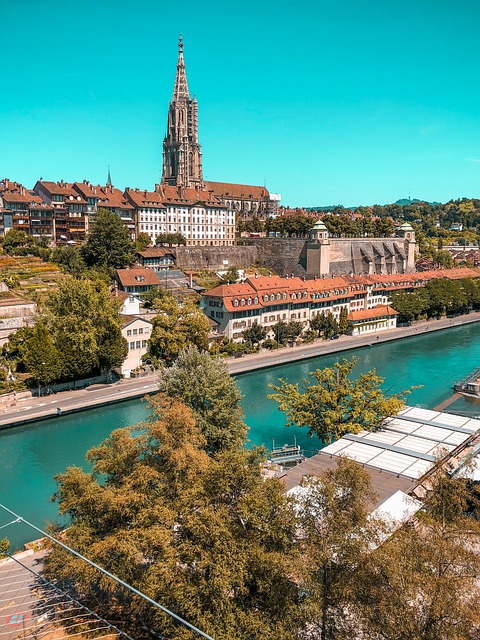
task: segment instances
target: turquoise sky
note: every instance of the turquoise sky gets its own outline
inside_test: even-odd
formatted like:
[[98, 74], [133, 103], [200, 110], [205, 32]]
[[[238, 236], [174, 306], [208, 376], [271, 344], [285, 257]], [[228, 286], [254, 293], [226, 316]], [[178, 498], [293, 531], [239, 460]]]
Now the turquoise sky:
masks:
[[476, 0], [380, 0], [227, 2], [103, 1], [36, 0], [11, 2], [0, 0], [0, 175], [33, 187], [36, 179], [105, 182], [109, 163], [114, 185], [152, 189], [160, 174], [162, 144], [175, 72], [178, 33], [183, 32], [189, 88], [199, 100], [199, 125], [205, 179], [263, 185], [282, 194], [282, 203], [292, 206], [387, 203], [406, 196], [441, 201], [459, 197], [480, 197], [480, 3]]

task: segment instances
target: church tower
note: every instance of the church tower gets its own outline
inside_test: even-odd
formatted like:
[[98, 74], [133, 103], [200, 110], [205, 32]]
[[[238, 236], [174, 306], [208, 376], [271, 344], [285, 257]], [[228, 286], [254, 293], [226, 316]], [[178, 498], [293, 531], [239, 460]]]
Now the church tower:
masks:
[[192, 100], [189, 93], [183, 54], [183, 40], [180, 34], [177, 68], [173, 94], [169, 107], [167, 132], [163, 144], [163, 159], [162, 184], [187, 187], [199, 187], [203, 185], [202, 164], [202, 156], [198, 139], [198, 106], [195, 96]]

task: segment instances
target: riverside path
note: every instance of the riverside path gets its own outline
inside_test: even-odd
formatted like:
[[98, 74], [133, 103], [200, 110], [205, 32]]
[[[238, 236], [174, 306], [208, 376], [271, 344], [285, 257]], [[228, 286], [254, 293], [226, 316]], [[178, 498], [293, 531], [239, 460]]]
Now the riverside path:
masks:
[[[142, 397], [147, 394], [156, 392], [158, 388], [156, 374], [151, 374], [140, 378], [124, 379], [111, 384], [94, 385], [85, 389], [60, 392], [53, 395], [38, 397], [30, 397], [14, 401], [0, 413], [0, 429], [53, 417], [59, 414], [63, 415], [122, 401]], [[480, 311], [467, 315], [428, 321], [420, 321], [408, 327], [401, 327], [376, 334], [368, 334], [364, 336], [341, 336], [338, 340], [328, 341], [319, 340], [313, 343], [253, 354], [227, 360], [229, 371], [232, 375], [334, 353], [340, 353], [351, 349], [370, 346], [374, 344], [416, 336], [429, 332], [447, 329], [480, 321]]]

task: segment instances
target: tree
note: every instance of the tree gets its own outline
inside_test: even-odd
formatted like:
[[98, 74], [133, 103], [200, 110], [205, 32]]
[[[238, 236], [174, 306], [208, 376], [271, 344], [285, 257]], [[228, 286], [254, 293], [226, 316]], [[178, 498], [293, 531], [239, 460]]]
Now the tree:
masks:
[[20, 246], [25, 246], [27, 239], [26, 233], [22, 230], [11, 228], [5, 235], [2, 241], [2, 245], [5, 253], [11, 253], [16, 248]]
[[[87, 454], [94, 467], [88, 474], [73, 466], [57, 477], [58, 489], [55, 497], [61, 514], [69, 516], [70, 525], [63, 534], [65, 542], [219, 640], [243, 640], [277, 638], [294, 640], [297, 615], [298, 586], [292, 577], [292, 550], [295, 534], [295, 514], [279, 480], [262, 478], [260, 453], [239, 448], [229, 449], [211, 457], [204, 452], [204, 440], [189, 409], [179, 401], [172, 401], [159, 394], [153, 401], [152, 416], [146, 424], [116, 431], [101, 445]], [[163, 636], [192, 640], [196, 636], [137, 599], [131, 599], [115, 585], [57, 546], [48, 555], [44, 567], [47, 576], [65, 580], [71, 590], [76, 590], [87, 604], [95, 602], [95, 611], [106, 617], [130, 621], [129, 633], [140, 640], [151, 638], [151, 628]]]
[[398, 318], [399, 322], [408, 322], [415, 318], [416, 319], [428, 312], [431, 304], [429, 292], [424, 288], [411, 292], [397, 291], [391, 293], [391, 302], [394, 309], [399, 312]]
[[149, 247], [150, 247], [152, 241], [150, 235], [144, 232], [142, 232], [137, 235], [135, 242], [135, 248], [137, 252], [144, 251]]
[[25, 352], [23, 356], [23, 362], [28, 372], [31, 373], [36, 382], [44, 386], [60, 378], [62, 369], [61, 364], [61, 358], [44, 323], [40, 320], [35, 325], [25, 346]]
[[1, 539], [0, 540], [0, 559], [4, 558], [8, 553], [10, 547], [10, 543], [8, 539], [5, 537]]
[[255, 320], [251, 327], [247, 328], [242, 333], [244, 340], [253, 344], [258, 344], [262, 342], [266, 338], [267, 332], [266, 328], [262, 327]]
[[167, 245], [171, 247], [173, 245], [186, 245], [186, 239], [184, 235], [180, 233], [159, 233], [156, 238], [156, 245]]
[[429, 480], [425, 502], [425, 510], [418, 513], [411, 527], [403, 527], [372, 554], [363, 568], [364, 574], [358, 599], [359, 616], [364, 620], [365, 636], [388, 640], [409, 640], [416, 637], [425, 640], [449, 640], [453, 638], [476, 640], [480, 635], [480, 560], [477, 547], [480, 530], [478, 521], [466, 515], [467, 495], [465, 482], [460, 479], [451, 479], [445, 470], [439, 469]]
[[[331, 310], [326, 313], [323, 311], [320, 313], [313, 317], [310, 321], [310, 325], [313, 330], [317, 331], [319, 336], [323, 336], [324, 339], [328, 339], [334, 335], [339, 334], [339, 326]], [[348, 312], [347, 314], [347, 321], [348, 319]]]
[[67, 246], [63, 245], [55, 248], [52, 255], [52, 261], [61, 266], [62, 269], [67, 273], [76, 277], [80, 277], [86, 271], [86, 266], [82, 256], [81, 248], [74, 246]]
[[112, 269], [122, 268], [133, 264], [135, 257], [135, 245], [130, 239], [129, 232], [127, 228], [122, 222], [119, 216], [104, 209], [99, 209], [96, 215], [86, 243], [82, 248], [82, 253], [85, 263], [90, 267], [94, 266]]
[[194, 345], [181, 352], [173, 367], [161, 369], [159, 373], [159, 390], [171, 398], [181, 399], [192, 411], [198, 426], [206, 440], [206, 450], [212, 453], [229, 448], [241, 446], [245, 441], [247, 429], [242, 419], [243, 415], [240, 404], [241, 394], [234, 380], [229, 374], [226, 364], [218, 358], [213, 358], [206, 352], [200, 352]]
[[154, 307], [158, 314], [152, 319], [153, 327], [151, 337], [148, 343], [148, 355], [162, 361], [167, 364], [171, 364], [177, 357], [179, 353], [189, 345], [193, 345], [202, 350], [208, 349], [208, 339], [210, 328], [208, 318], [198, 306], [196, 297], [187, 297], [181, 307], [172, 294], [168, 293], [154, 302]]
[[346, 333], [349, 325], [348, 315], [348, 311], [346, 306], [342, 306], [341, 308], [338, 325], [338, 333], [342, 335]]
[[111, 298], [108, 289], [103, 282], [67, 277], [59, 282], [58, 289], [51, 292], [45, 301], [39, 321], [43, 323], [59, 356], [61, 367], [60, 379], [69, 380], [88, 376], [103, 369], [109, 370], [123, 362], [128, 352], [127, 341], [122, 337], [120, 319], [118, 312], [118, 301]]
[[357, 433], [362, 430], [377, 431], [381, 429], [384, 419], [397, 414], [404, 406], [404, 397], [411, 391], [404, 391], [396, 394], [386, 395], [381, 388], [384, 380], [376, 374], [375, 370], [361, 374], [357, 380], [351, 380], [349, 376], [357, 360], [353, 357], [351, 361], [345, 359], [341, 362], [336, 362], [332, 368], [317, 369], [312, 375], [317, 383], [312, 383], [305, 379], [299, 384], [292, 384], [280, 379], [280, 385], [269, 385], [275, 391], [269, 397], [279, 403], [279, 409], [286, 414], [288, 427], [294, 424], [308, 428], [310, 437], [316, 435], [324, 442], [333, 442], [347, 433]]
[[359, 575], [358, 569], [370, 553], [373, 545], [378, 544], [383, 528], [381, 523], [369, 518], [371, 504], [375, 497], [371, 487], [370, 476], [359, 464], [341, 456], [336, 467], [327, 470], [318, 476], [306, 476], [297, 495], [297, 523], [300, 533], [299, 537], [300, 555], [302, 559], [300, 588], [305, 595], [302, 604], [302, 613], [309, 630], [309, 637], [330, 640], [355, 636], [357, 621], [351, 614], [352, 605], [356, 604], [355, 595]]

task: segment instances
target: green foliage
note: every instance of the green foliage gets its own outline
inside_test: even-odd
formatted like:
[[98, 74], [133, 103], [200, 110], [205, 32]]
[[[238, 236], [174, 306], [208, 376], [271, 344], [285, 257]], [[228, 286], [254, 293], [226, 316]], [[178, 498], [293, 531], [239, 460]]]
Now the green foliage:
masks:
[[275, 324], [271, 328], [274, 334], [275, 341], [282, 345], [286, 345], [287, 342], [297, 340], [295, 339], [299, 337], [303, 330], [303, 326], [300, 322], [292, 320], [288, 322], [280, 321]]
[[171, 247], [173, 245], [186, 245], [186, 239], [184, 235], [180, 233], [160, 233], [156, 238], [156, 245], [167, 245]]
[[82, 256], [82, 251], [79, 247], [64, 245], [56, 247], [52, 253], [52, 261], [59, 265], [65, 272], [76, 277], [80, 277], [86, 271], [86, 266]]
[[148, 355], [167, 364], [171, 364], [177, 357], [179, 353], [189, 345], [193, 345], [202, 350], [207, 350], [210, 327], [207, 317], [198, 306], [196, 297], [188, 296], [181, 306], [170, 292], [154, 302], [154, 307], [158, 314], [153, 319], [153, 328], [150, 340], [148, 342]]
[[260, 343], [265, 339], [267, 334], [267, 330], [255, 321], [250, 328], [245, 329], [242, 333], [244, 340], [253, 343], [251, 344], [256, 344]]
[[118, 215], [104, 209], [99, 209], [97, 213], [86, 242], [82, 249], [82, 256], [87, 266], [92, 267], [99, 267], [106, 268], [111, 270], [128, 266], [132, 264], [135, 260], [135, 244], [130, 240], [129, 231], [122, 222]]
[[404, 406], [404, 398], [408, 391], [387, 395], [381, 389], [384, 380], [376, 374], [375, 370], [360, 374], [358, 379], [352, 381], [349, 377], [356, 362], [356, 357], [349, 361], [345, 359], [330, 368], [318, 369], [310, 375], [316, 380], [315, 384], [305, 379], [299, 384], [292, 384], [280, 379], [280, 385], [269, 385], [275, 391], [269, 397], [279, 403], [279, 409], [285, 413], [288, 426], [295, 425], [308, 428], [310, 437], [316, 435], [324, 442], [335, 441], [347, 433], [357, 433], [363, 430], [370, 431], [380, 431], [384, 419], [397, 414]]
[[31, 335], [25, 346], [25, 351], [23, 355], [23, 362], [27, 371], [31, 374], [36, 382], [44, 386], [60, 379], [62, 374], [62, 360], [61, 355], [55, 346], [44, 322], [39, 319], [32, 330]]
[[480, 286], [478, 282], [470, 278], [455, 280], [449, 280], [445, 278], [439, 278], [428, 281], [426, 286], [409, 293], [405, 292], [393, 292], [391, 298], [392, 305], [400, 314], [398, 319], [401, 323], [424, 316], [428, 317], [461, 313], [471, 309], [478, 309], [480, 305]]
[[7, 360], [14, 360], [19, 371], [24, 370], [31, 373], [36, 382], [47, 385], [57, 381], [76, 379], [93, 375], [120, 365], [124, 360], [128, 351], [128, 344], [121, 334], [121, 322], [118, 312], [118, 301], [111, 298], [107, 286], [100, 280], [79, 279], [69, 276], [59, 282], [58, 289], [50, 292], [43, 305], [39, 316], [33, 328], [22, 328], [12, 335], [3, 349], [3, 353]]
[[[317, 335], [322, 337], [326, 340], [339, 333], [340, 333], [340, 327], [331, 311], [326, 312], [322, 311], [321, 313], [317, 313], [310, 321], [310, 326], [313, 330], [317, 331]], [[348, 328], [348, 311], [347, 316], [346, 324], [344, 318], [343, 322]]]
[[[87, 455], [94, 466], [91, 474], [74, 467], [57, 477], [58, 489], [56, 496], [60, 512], [69, 516], [71, 524], [64, 534], [67, 543], [219, 640], [243, 640], [277, 638], [294, 640], [298, 587], [292, 575], [291, 550], [295, 534], [295, 514], [277, 479], [264, 480], [261, 473], [259, 452], [231, 448], [210, 458], [203, 450], [204, 439], [187, 408], [179, 402], [170, 402], [160, 396], [154, 400], [152, 420], [140, 427], [116, 431], [101, 445]], [[152, 628], [166, 636], [193, 640], [193, 634], [138, 601], [123, 597], [111, 582], [101, 578], [93, 571], [82, 571], [80, 561], [55, 546], [45, 560], [45, 575], [66, 580], [87, 603], [95, 603], [95, 611], [110, 618], [115, 600], [115, 615], [130, 624], [129, 633], [140, 640], [150, 638]]]
[[368, 637], [377, 637], [383, 640], [409, 640], [414, 637], [429, 640], [449, 640], [454, 637], [463, 640], [477, 640], [480, 632], [480, 558], [476, 546], [480, 532], [479, 521], [465, 515], [466, 497], [466, 485], [462, 479], [450, 479], [444, 470], [440, 469], [429, 479], [425, 512], [419, 512], [413, 527], [403, 527], [366, 559], [361, 570], [363, 576], [358, 585], [357, 607], [361, 614]]
[[211, 454], [227, 448], [242, 446], [246, 437], [246, 427], [242, 420], [243, 415], [240, 404], [241, 395], [234, 379], [229, 375], [227, 365], [217, 358], [213, 358], [206, 352], [200, 352], [194, 345], [181, 352], [173, 367], [161, 369], [159, 375], [159, 389], [169, 397], [180, 399], [192, 410], [196, 423], [206, 440], [206, 448]]
[[346, 306], [342, 306], [341, 309], [338, 324], [338, 333], [342, 335], [346, 333], [349, 326], [348, 315], [348, 311]]
[[137, 235], [135, 242], [135, 248], [137, 252], [145, 251], [151, 244], [151, 240], [150, 235], [144, 232], [142, 232]]
[[10, 547], [10, 543], [8, 539], [5, 537], [1, 539], [0, 540], [0, 559], [1, 559], [7, 556]]
[[27, 242], [27, 237], [24, 231], [11, 228], [5, 235], [2, 242], [3, 249], [5, 253], [12, 253], [17, 247], [24, 246]]
[[300, 611], [310, 630], [309, 637], [327, 639], [356, 637], [358, 617], [352, 615], [352, 607], [356, 604], [355, 589], [358, 579], [358, 568], [370, 552], [373, 546], [379, 543], [383, 523], [369, 519], [369, 507], [375, 496], [371, 488], [370, 476], [360, 465], [346, 458], [339, 458], [336, 467], [328, 469], [318, 476], [307, 476], [302, 483], [304, 490], [297, 496], [297, 526], [302, 533], [299, 540], [302, 563], [301, 586], [304, 596]]
[[16, 274], [1, 274], [0, 277], [0, 281], [2, 281], [9, 289], [13, 289], [18, 288], [20, 281], [20, 277]]

